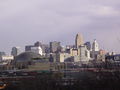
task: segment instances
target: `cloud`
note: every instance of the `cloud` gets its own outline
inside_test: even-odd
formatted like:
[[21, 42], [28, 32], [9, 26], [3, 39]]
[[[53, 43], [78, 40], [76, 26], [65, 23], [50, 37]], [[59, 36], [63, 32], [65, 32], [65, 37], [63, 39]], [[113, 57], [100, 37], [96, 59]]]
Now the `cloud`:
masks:
[[107, 6], [99, 6], [95, 7], [95, 9], [93, 9], [92, 13], [98, 16], [104, 16], [102, 17], [109, 16], [116, 16], [120, 15], [120, 11], [119, 10], [115, 10], [113, 7]]
[[[38, 40], [44, 42], [42, 43], [47, 43], [50, 41], [55, 41], [53, 40], [61, 41], [63, 45], [70, 44], [74, 44], [74, 40], [76, 33], [80, 32], [84, 35], [85, 41], [91, 41], [95, 38], [99, 40], [102, 45], [102, 47], [109, 48], [109, 50], [112, 50], [112, 44], [116, 39], [115, 35], [113, 39], [110, 35], [112, 36], [113, 32], [116, 34], [120, 33], [120, 19], [119, 21], [120, 15], [119, 7], [120, 5], [120, 1], [118, 0], [73, 0], [22, 0], [0, 0], [0, 13], [1, 11], [0, 18], [0, 37], [1, 45], [0, 50], [10, 51], [11, 47], [14, 46], [18, 46], [18, 45], [22, 47], [27, 44], [31, 44]], [[115, 42], [115, 47], [113, 50], [118, 51], [119, 51], [119, 44]], [[110, 33], [107, 37], [107, 35], [108, 31]], [[106, 44], [109, 43], [109, 45]]]

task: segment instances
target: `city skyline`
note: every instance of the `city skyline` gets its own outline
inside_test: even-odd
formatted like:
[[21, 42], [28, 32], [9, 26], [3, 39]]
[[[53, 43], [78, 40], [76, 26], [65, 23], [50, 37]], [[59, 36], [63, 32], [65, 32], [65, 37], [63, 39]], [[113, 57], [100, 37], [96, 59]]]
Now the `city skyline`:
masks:
[[[80, 41], [84, 39], [82, 36], [83, 35], [81, 33], [77, 33], [75, 37], [74, 38], [74, 43], [70, 44], [65, 44], [67, 45], [63, 44], [65, 45], [61, 44], [61, 46], [66, 47], [70, 45], [72, 46], [76, 46], [76, 40], [78, 35], [81, 35], [81, 36], [79, 36], [79, 40], [80, 38], [82, 39], [77, 42], [82, 42]], [[22, 46], [12, 46], [14, 47], [10, 48], [11, 49], [7, 52], [4, 50], [0, 52], [4, 52], [9, 55], [12, 51], [12, 48], [16, 47], [17, 48], [18, 47], [21, 52], [21, 53], [26, 51], [26, 46], [20, 47]], [[39, 43], [43, 44], [44, 46], [44, 44], [49, 45], [50, 48], [50, 43], [53, 42], [63, 43], [58, 41], [52, 40], [54, 41], [52, 41], [45, 43], [40, 41], [36, 41], [29, 44], [25, 44], [27, 45], [30, 46], [28, 45], [32, 46], [32, 44]], [[91, 41], [93, 42], [87, 41], [81, 41], [85, 43], [80, 44], [83, 45], [84, 45], [89, 42], [90, 44], [93, 45], [94, 42], [98, 40], [95, 39], [93, 40]], [[103, 48], [102, 49], [100, 45], [100, 51], [101, 50], [106, 50], [106, 53], [107, 52], [113, 52], [118, 53], [114, 51], [108, 51], [110, 50], [107, 51], [107, 50]], [[101, 45], [99, 43], [97, 44]], [[91, 45], [91, 48], [93, 47]], [[33, 46], [34, 46], [34, 45], [33, 44]], [[78, 46], [79, 48], [79, 45]], [[99, 47], [99, 46], [98, 45], [98, 47]]]
[[104, 0], [98, 1], [94, 0], [90, 1], [88, 0], [80, 1], [82, 0], [77, 0], [73, 2], [72, 0], [65, 0], [67, 1], [61, 0], [57, 0], [59, 1], [53, 0], [49, 1], [49, 0], [46, 1], [42, 0], [30, 0], [32, 1], [24, 0], [17, 1], [13, 0], [1, 0], [0, 3], [0, 12], [1, 10], [0, 19], [0, 39], [1, 43], [0, 47], [0, 51], [4, 51], [9, 52], [13, 46], [19, 46], [23, 48], [26, 45], [32, 44], [37, 41], [41, 41], [43, 43], [48, 43], [51, 41], [60, 41], [63, 45], [72, 44], [73, 46], [76, 34], [80, 32], [83, 35], [84, 41], [88, 41], [93, 42], [94, 39], [98, 39], [97, 40], [101, 48], [110, 51], [120, 52], [120, 46], [119, 48], [120, 42], [120, 35], [119, 37], [120, 32], [119, 27], [120, 29], [120, 19], [119, 21], [120, 15], [119, 7], [120, 5], [120, 1], [118, 0], [110, 0], [102, 1]]

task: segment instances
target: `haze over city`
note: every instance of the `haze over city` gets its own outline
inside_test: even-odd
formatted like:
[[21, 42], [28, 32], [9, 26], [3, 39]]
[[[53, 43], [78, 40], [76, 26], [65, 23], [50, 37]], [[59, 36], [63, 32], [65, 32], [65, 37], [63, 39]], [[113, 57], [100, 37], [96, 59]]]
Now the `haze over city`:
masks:
[[91, 43], [94, 39], [98, 39], [97, 40], [100, 45], [100, 47], [105, 49], [106, 50], [111, 51], [120, 52], [120, 46], [119, 48], [120, 42], [120, 1], [118, 0], [99, 0], [101, 1], [95, 0], [65, 0], [16, 0], [0, 0], [0, 40], [1, 42], [0, 47], [0, 51], [4, 51], [9, 52], [13, 46], [18, 46], [23, 47], [28, 44], [32, 44], [37, 41], [41, 41], [43, 43], [48, 43], [51, 41], [60, 41], [63, 45], [70, 44], [74, 44], [75, 36], [77, 33], [81, 33], [84, 37], [84, 41], [91, 41]]

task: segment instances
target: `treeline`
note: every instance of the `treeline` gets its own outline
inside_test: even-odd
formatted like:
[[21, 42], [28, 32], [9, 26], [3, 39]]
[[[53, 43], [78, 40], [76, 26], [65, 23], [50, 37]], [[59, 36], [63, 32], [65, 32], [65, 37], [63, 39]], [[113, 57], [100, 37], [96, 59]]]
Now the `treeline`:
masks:
[[103, 72], [94, 73], [97, 75], [93, 78], [89, 77], [89, 75], [85, 75], [85, 77], [81, 79], [82, 78], [74, 79], [67, 79], [67, 81], [61, 78], [62, 74], [61, 76], [60, 73], [54, 75], [44, 74], [40, 76], [38, 76], [34, 79], [28, 80], [21, 80], [21, 82], [19, 84], [13, 85], [8, 86], [5, 90], [120, 90], [120, 72], [116, 72], [112, 73], [114, 72], [109, 73]]

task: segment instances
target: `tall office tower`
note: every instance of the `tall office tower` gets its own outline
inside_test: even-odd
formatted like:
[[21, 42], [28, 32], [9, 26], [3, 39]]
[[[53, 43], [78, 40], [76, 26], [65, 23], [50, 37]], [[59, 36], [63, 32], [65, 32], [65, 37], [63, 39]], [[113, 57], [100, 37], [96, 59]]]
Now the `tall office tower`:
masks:
[[16, 56], [20, 54], [20, 47], [13, 47], [11, 53], [11, 55]]
[[87, 42], [84, 44], [89, 51], [91, 50], [91, 43], [89, 42]]
[[90, 57], [90, 51], [88, 51], [85, 45], [81, 45], [79, 48], [80, 56], [80, 60], [83, 61], [89, 61]]
[[99, 51], [99, 46], [96, 40], [97, 39], [95, 39], [92, 45], [92, 51]]
[[60, 42], [54, 41], [55, 42], [50, 42], [50, 52], [53, 53], [58, 52], [62, 49], [61, 48]]
[[75, 44], [76, 48], [79, 48], [79, 46], [83, 45], [83, 38], [81, 34], [77, 34], [75, 40]]

